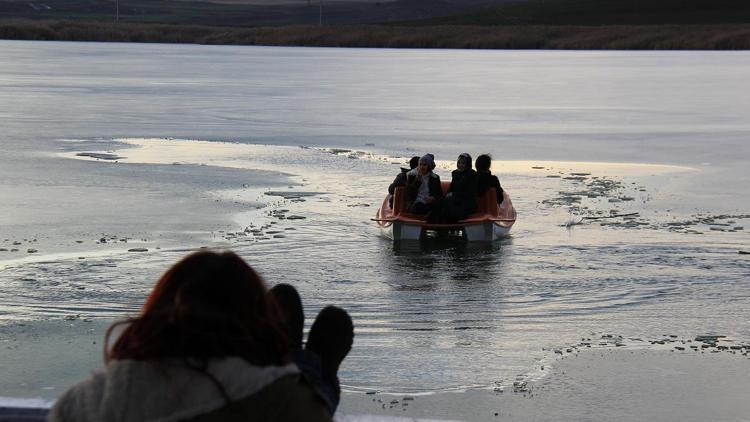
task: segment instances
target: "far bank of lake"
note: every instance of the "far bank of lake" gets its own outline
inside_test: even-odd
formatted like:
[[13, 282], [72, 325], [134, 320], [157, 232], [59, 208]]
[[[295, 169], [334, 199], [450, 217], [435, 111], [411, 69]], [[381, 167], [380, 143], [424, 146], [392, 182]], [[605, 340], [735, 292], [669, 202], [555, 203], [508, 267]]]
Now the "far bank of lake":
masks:
[[11, 19], [0, 21], [0, 39], [19, 40], [173, 43], [223, 45], [300, 46], [378, 48], [486, 49], [641, 50], [750, 50], [750, 24], [680, 25], [606, 25], [602, 26], [544, 25], [493, 26], [463, 25], [400, 26], [386, 25], [325, 25], [321, 26], [301, 25], [244, 28], [240, 27], [130, 23]]

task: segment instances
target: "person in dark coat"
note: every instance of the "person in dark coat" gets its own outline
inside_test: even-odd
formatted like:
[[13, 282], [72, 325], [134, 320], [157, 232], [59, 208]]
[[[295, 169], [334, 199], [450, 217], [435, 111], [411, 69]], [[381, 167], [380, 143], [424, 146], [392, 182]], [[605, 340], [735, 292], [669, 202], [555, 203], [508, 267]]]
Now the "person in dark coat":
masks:
[[447, 223], [454, 223], [468, 217], [468, 215], [476, 211], [477, 185], [477, 174], [472, 168], [472, 157], [467, 153], [461, 153], [457, 160], [457, 169], [452, 172], [452, 180], [442, 208], [443, 221]]
[[402, 167], [400, 172], [389, 186], [388, 189], [389, 194], [393, 194], [396, 187], [406, 186], [407, 174], [409, 171], [414, 169], [418, 166], [420, 158], [419, 156], [413, 156], [409, 162], [410, 168], [408, 169]]
[[429, 220], [437, 220], [438, 213], [433, 210], [439, 210], [440, 202], [443, 198], [442, 187], [440, 177], [432, 171], [435, 167], [434, 158], [433, 154], [426, 154], [420, 158], [418, 166], [407, 173], [406, 194], [407, 209], [412, 213], [426, 215]]
[[[410, 168], [408, 169], [402, 167], [400, 172], [395, 178], [393, 182], [389, 185], [388, 190], [389, 194], [393, 195], [396, 187], [401, 187], [406, 186], [407, 177], [407, 173], [411, 170], [415, 169], [418, 165], [420, 158], [419, 156], [413, 156], [409, 162]], [[390, 202], [391, 208], [393, 205], [393, 198], [391, 195]]]
[[503, 190], [497, 177], [491, 173], [490, 169], [491, 165], [491, 156], [488, 154], [483, 154], [476, 158], [477, 182], [477, 195], [481, 196], [489, 189], [494, 188], [496, 192], [497, 202], [499, 204], [503, 202]]

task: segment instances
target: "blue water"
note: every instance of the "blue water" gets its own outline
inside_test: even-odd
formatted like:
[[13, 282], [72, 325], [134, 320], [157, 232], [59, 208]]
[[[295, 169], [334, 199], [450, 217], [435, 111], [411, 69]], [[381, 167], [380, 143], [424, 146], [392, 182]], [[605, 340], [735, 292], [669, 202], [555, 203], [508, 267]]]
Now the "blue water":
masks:
[[[73, 43], [0, 42], [0, 146], [0, 249], [0, 306], [1, 361], [14, 362], [0, 369], [0, 396], [53, 397], [101, 363], [101, 337], [110, 320], [135, 313], [160, 273], [194, 247], [230, 247], [248, 260], [271, 284], [286, 282], [299, 287], [309, 319], [329, 302], [347, 308], [355, 320], [355, 346], [340, 372], [345, 389], [419, 393], [512, 384], [517, 375], [536, 377], [550, 350], [604, 333], [646, 339], [669, 335], [719, 334], [742, 340], [750, 339], [750, 260], [737, 252], [750, 246], [747, 161], [750, 151], [749, 53], [719, 52], [605, 52], [368, 50]], [[496, 169], [520, 216], [510, 238], [493, 244], [428, 243], [395, 245], [381, 237], [371, 221], [389, 183], [407, 157], [428, 151], [445, 161], [439, 173], [447, 178], [450, 163], [459, 152], [494, 153]], [[117, 139], [180, 138], [194, 143], [195, 162], [154, 164], [127, 161], [133, 149]], [[199, 141], [226, 141], [264, 146], [226, 159], [223, 165], [206, 157], [212, 149]], [[569, 204], [560, 199], [585, 189], [596, 177], [618, 183], [600, 197]], [[309, 192], [299, 200], [269, 195], [227, 201], [216, 192], [255, 191]], [[76, 160], [59, 154], [106, 151], [125, 158], [118, 162]], [[610, 211], [640, 213], [634, 220], [595, 220], [565, 227], [582, 216], [609, 215]], [[638, 163], [679, 166], [618, 170], [591, 162]], [[262, 236], [240, 234], [249, 224], [264, 225]], [[574, 172], [591, 172], [583, 182], [565, 178]], [[130, 245], [147, 246], [149, 253], [126, 253]], [[278, 219], [279, 214], [305, 216], [302, 220]]]

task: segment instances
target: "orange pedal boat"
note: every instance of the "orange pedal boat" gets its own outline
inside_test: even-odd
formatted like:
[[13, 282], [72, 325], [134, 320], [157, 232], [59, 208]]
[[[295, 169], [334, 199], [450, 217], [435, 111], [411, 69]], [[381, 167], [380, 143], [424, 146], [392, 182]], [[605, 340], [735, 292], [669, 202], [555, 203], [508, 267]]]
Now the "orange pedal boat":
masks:
[[[507, 236], [516, 220], [516, 212], [507, 192], [503, 191], [503, 200], [502, 204], [497, 204], [495, 189], [490, 189], [477, 199], [477, 211], [465, 219], [453, 224], [436, 224], [428, 223], [423, 215], [409, 213], [406, 209], [405, 187], [397, 187], [392, 195], [388, 194], [385, 198], [373, 221], [377, 223], [383, 235], [395, 241], [423, 239], [433, 233], [460, 237], [468, 241], [493, 241]], [[450, 182], [442, 181], [442, 187], [444, 194], [449, 189]], [[393, 200], [391, 207], [391, 196]]]

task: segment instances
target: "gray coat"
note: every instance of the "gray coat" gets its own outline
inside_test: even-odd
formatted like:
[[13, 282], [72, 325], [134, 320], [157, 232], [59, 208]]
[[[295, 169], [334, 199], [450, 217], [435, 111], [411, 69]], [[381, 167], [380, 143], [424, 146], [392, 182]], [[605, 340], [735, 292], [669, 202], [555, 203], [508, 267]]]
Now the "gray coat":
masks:
[[[303, 378], [295, 365], [258, 367], [250, 364], [238, 357], [211, 360], [205, 373], [188, 367], [182, 360], [149, 361], [113, 360], [106, 367], [96, 371], [86, 380], [72, 387], [56, 401], [47, 419], [52, 422], [76, 421], [81, 422], [158, 422], [185, 421], [203, 422], [222, 421], [332, 421], [321, 398]], [[222, 386], [230, 402], [221, 394], [216, 382]]]

